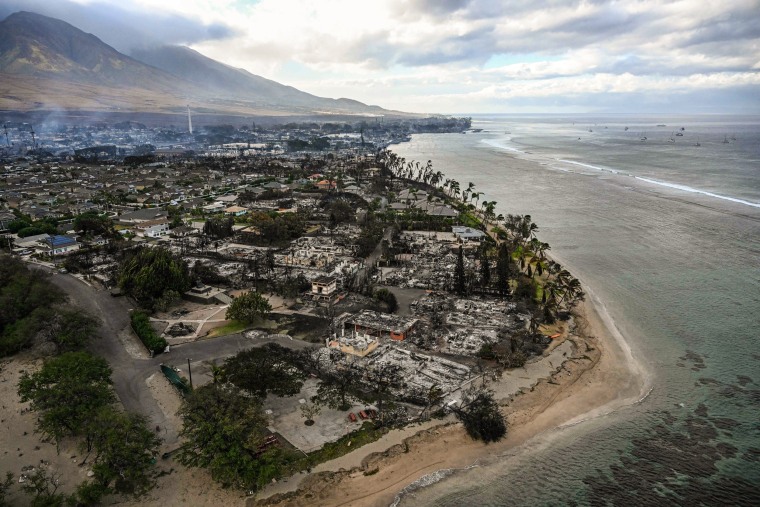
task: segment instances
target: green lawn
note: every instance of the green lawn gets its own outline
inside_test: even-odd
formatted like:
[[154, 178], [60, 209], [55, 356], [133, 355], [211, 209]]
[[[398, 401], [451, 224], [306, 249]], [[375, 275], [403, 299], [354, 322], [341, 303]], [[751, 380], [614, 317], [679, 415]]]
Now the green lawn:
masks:
[[232, 320], [223, 326], [218, 328], [215, 328], [210, 331], [206, 337], [211, 338], [233, 334], [239, 333], [243, 331], [248, 327], [246, 323], [240, 321]]

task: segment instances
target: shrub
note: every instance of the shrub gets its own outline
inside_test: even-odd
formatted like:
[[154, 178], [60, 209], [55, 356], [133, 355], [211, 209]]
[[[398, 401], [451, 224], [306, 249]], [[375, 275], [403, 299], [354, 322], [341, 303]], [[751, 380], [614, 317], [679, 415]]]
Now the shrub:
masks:
[[161, 353], [166, 348], [167, 344], [166, 340], [158, 335], [152, 327], [148, 316], [146, 313], [139, 311], [135, 311], [130, 314], [131, 324], [133, 329], [147, 349], [154, 353]]

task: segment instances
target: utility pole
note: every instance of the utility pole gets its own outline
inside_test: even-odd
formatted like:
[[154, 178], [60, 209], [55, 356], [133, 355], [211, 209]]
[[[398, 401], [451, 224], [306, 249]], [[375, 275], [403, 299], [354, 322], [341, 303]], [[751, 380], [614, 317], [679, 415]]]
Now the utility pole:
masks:
[[191, 369], [190, 361], [189, 357], [187, 360], [189, 377], [190, 385], [191, 390], [193, 390], [193, 385]]

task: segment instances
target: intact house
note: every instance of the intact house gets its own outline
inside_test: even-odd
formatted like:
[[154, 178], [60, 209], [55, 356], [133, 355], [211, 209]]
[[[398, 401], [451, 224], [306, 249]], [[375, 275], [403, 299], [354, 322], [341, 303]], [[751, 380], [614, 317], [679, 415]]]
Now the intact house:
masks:
[[167, 217], [162, 219], [152, 220], [143, 222], [135, 226], [138, 235], [148, 238], [158, 238], [168, 234], [170, 222]]
[[168, 212], [165, 210], [157, 208], [146, 208], [123, 214], [118, 217], [118, 221], [129, 225], [143, 223], [143, 222], [156, 220], [162, 218], [168, 217]]
[[64, 255], [81, 248], [76, 239], [68, 236], [56, 235], [43, 239], [44, 243], [45, 253], [50, 256]]
[[238, 195], [234, 194], [229, 195], [219, 196], [215, 198], [215, 202], [222, 205], [226, 207], [233, 205], [238, 201]]
[[215, 202], [208, 205], [203, 206], [202, 208], [204, 212], [209, 213], [214, 213], [219, 212], [223, 210], [227, 207], [226, 205], [220, 202]]
[[485, 234], [483, 231], [463, 226], [452, 226], [452, 232], [455, 237], [464, 242], [469, 242], [474, 241], [478, 242], [481, 241], [485, 238]]
[[337, 182], [333, 180], [329, 180], [325, 179], [325, 180], [318, 181], [315, 185], [318, 189], [323, 190], [332, 190], [337, 188]]
[[337, 288], [337, 278], [333, 276], [320, 276], [312, 281], [311, 296], [317, 299], [328, 298], [336, 292]]
[[248, 209], [244, 207], [238, 206], [231, 206], [229, 207], [224, 209], [224, 211], [225, 215], [232, 216], [241, 216], [247, 213]]

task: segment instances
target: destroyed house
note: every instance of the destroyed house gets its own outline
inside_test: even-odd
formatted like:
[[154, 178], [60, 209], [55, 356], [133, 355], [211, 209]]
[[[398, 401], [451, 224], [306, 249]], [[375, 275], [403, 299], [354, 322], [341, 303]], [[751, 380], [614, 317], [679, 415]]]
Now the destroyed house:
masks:
[[318, 297], [328, 297], [337, 291], [337, 278], [333, 276], [320, 276], [312, 281], [312, 287], [311, 291], [313, 296]]
[[413, 330], [418, 320], [414, 318], [404, 317], [367, 310], [365, 310], [355, 315], [345, 314], [337, 318], [343, 322], [342, 331], [344, 335], [346, 330], [352, 331], [357, 336], [373, 337], [378, 339], [387, 337], [395, 341], [402, 341], [406, 339]]

